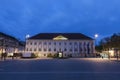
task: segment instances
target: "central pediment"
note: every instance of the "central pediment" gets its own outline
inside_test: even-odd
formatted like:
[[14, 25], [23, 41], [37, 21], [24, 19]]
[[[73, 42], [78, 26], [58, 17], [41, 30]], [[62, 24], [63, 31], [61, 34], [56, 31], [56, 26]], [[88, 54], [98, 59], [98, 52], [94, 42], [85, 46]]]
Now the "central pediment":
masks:
[[55, 40], [67, 40], [69, 39], [61, 35], [58, 36], [52, 39]]

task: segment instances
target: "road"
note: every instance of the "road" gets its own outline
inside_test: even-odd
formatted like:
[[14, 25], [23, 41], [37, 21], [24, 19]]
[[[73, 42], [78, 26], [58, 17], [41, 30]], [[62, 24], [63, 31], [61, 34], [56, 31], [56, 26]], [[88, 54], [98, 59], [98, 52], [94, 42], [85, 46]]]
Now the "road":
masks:
[[87, 58], [89, 59], [81, 58], [74, 58], [76, 59], [70, 58], [72, 59], [31, 59], [20, 59], [12, 60], [0, 61], [0, 80], [120, 80], [120, 62], [108, 60], [108, 59]]

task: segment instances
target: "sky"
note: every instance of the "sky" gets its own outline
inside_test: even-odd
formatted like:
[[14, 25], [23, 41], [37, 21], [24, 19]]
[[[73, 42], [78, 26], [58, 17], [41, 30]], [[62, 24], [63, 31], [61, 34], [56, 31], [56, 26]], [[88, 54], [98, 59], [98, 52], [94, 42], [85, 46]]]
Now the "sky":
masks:
[[100, 39], [106, 36], [111, 35], [114, 33], [116, 33], [120, 32], [120, 0], [0, 0], [0, 31], [11, 35], [21, 40], [24, 40], [26, 35], [28, 34], [31, 36], [32, 36], [39, 33], [54, 32], [60, 32], [58, 33], [65, 32], [69, 32], [82, 33], [91, 37], [94, 37], [94, 34], [99, 34], [99, 39]]

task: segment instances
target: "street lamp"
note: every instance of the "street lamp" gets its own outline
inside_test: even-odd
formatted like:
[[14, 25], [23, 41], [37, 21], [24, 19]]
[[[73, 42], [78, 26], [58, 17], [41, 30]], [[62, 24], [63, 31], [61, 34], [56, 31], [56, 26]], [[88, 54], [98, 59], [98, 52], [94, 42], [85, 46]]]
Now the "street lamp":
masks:
[[24, 51], [25, 53], [26, 45], [27, 41], [26, 43], [27, 40], [30, 36], [28, 33], [25, 37], [25, 47]]
[[97, 50], [96, 52], [97, 41], [96, 41], [98, 37], [98, 34], [96, 34], [94, 35], [95, 45], [95, 53], [97, 58]]
[[95, 41], [95, 45], [97, 45], [97, 41], [96, 41], [99, 35], [97, 34], [94, 35]]
[[27, 40], [30, 36], [28, 33], [26, 36], [26, 38]]

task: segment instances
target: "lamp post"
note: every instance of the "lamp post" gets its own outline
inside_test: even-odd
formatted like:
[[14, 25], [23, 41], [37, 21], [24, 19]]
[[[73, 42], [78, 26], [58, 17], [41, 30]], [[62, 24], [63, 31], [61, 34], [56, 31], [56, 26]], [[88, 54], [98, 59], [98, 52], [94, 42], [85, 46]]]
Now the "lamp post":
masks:
[[[96, 49], [97, 43], [98, 34], [96, 34], [94, 35], [95, 43], [95, 54], [98, 54], [97, 53]], [[96, 55], [96, 56], [97, 56], [98, 55]]]
[[26, 45], [27, 41], [26, 43], [27, 39], [31, 36], [28, 34], [25, 36], [25, 47], [24, 52], [25, 54]]
[[95, 41], [95, 45], [97, 45], [97, 42], [98, 34], [96, 34], [94, 35]]

